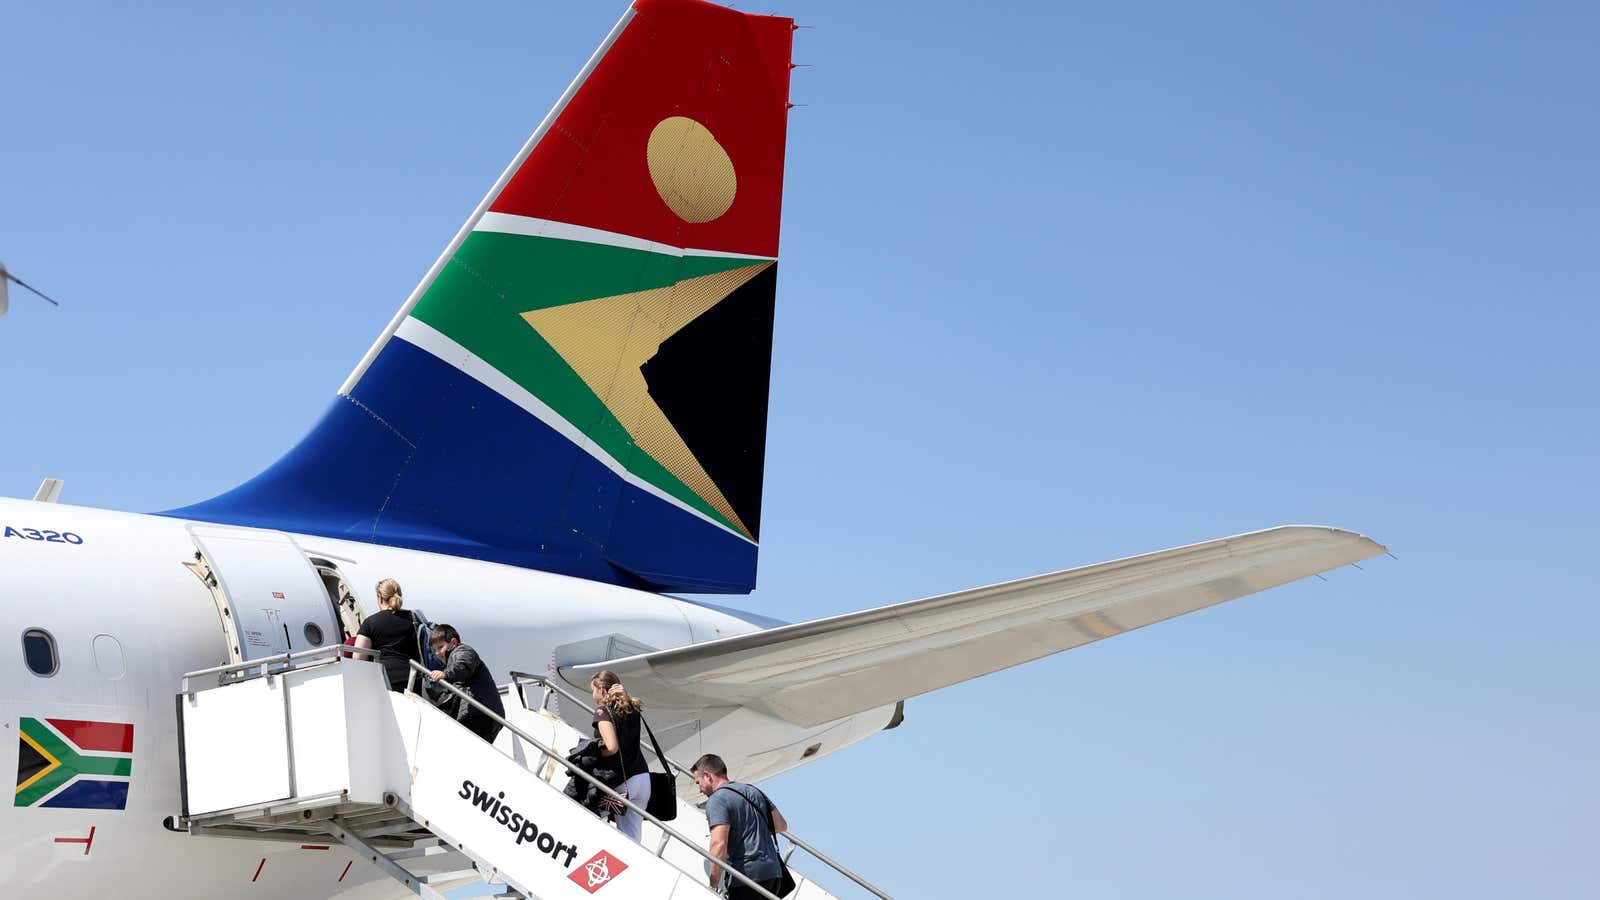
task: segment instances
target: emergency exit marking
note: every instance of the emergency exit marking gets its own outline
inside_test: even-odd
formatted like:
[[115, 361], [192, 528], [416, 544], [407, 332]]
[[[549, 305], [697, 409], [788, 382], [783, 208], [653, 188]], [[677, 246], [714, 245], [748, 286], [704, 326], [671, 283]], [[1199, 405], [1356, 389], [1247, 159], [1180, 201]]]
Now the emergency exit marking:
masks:
[[260, 862], [256, 871], [251, 880], [253, 884], [258, 879], [266, 861], [266, 857], [263, 857]]
[[84, 838], [74, 838], [60, 837], [54, 838], [54, 843], [80, 843], [84, 844], [84, 855], [88, 855], [90, 851], [96, 830], [95, 826], [91, 826], [88, 837]]
[[347, 862], [346, 866], [339, 877], [338, 881], [342, 883], [353, 863], [353, 859]]
[[274, 591], [270, 593], [272, 593], [272, 597], [280, 600], [285, 599], [285, 595], [282, 592]]

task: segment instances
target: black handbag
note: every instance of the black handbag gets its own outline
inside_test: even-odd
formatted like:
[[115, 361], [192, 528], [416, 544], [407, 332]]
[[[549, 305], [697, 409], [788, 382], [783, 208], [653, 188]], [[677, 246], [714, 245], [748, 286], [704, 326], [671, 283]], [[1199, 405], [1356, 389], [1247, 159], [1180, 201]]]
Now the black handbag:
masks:
[[640, 721], [649, 737], [658, 759], [666, 772], [661, 773], [649, 772], [651, 788], [650, 797], [645, 810], [653, 817], [663, 822], [675, 820], [678, 810], [676, 791], [676, 780], [666, 756], [641, 712]]
[[[781, 869], [781, 874], [779, 886], [774, 893], [779, 897], [785, 897], [794, 891], [797, 886], [780, 852], [778, 858]], [[767, 805], [765, 816], [769, 826], [769, 832], [776, 848], [776, 834], [775, 823], [771, 813], [772, 806], [769, 798], [758, 788], [752, 787], [760, 794]], [[727, 788], [743, 799], [760, 815], [763, 811], [749, 797], [738, 791]]]

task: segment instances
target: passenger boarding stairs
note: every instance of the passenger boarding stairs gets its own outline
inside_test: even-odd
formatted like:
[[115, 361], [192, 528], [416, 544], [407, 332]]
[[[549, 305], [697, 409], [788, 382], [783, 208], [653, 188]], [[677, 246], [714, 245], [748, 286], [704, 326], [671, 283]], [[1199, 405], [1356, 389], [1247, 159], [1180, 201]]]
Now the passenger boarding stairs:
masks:
[[[353, 657], [367, 652], [339, 645], [186, 674], [178, 701], [183, 810], [174, 827], [199, 835], [256, 840], [339, 842], [420, 897], [441, 897], [440, 887], [475, 879], [507, 885], [509, 897], [583, 900], [604, 889], [611, 898], [698, 900], [719, 896], [707, 886], [708, 831], [702, 810], [678, 799], [678, 816], [670, 825], [646, 815], [644, 839], [637, 844], [562, 794], [568, 776], [565, 753], [585, 737], [547, 709], [554, 693], [585, 707], [588, 703], [555, 680], [521, 674], [501, 691], [507, 712], [494, 745], [482, 741], [417, 693], [390, 692], [382, 666]], [[792, 835], [785, 835], [791, 856], [798, 847], [883, 900], [888, 896]], [[828, 900], [832, 894], [795, 872], [797, 887], [787, 900]], [[777, 898], [745, 881], [761, 897]], [[426, 671], [414, 665], [413, 683]]]

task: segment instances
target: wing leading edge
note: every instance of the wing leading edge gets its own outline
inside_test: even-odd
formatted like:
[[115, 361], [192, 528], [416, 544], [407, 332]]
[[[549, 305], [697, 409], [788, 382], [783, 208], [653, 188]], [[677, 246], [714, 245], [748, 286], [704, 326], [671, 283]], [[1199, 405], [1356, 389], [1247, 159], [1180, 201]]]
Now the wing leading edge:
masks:
[[816, 726], [986, 674], [1382, 554], [1387, 550], [1371, 539], [1349, 531], [1319, 526], [1284, 526], [1137, 556], [598, 664], [564, 668], [562, 677], [581, 687], [601, 667], [617, 671], [635, 693], [675, 708], [743, 707], [800, 726]]

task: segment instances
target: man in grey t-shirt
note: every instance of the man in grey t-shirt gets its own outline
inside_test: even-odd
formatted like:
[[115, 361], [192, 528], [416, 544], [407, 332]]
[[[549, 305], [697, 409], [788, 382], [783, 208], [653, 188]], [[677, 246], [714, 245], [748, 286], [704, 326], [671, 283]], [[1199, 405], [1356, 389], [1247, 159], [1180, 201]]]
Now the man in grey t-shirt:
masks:
[[[705, 809], [710, 832], [710, 853], [775, 895], [781, 883], [783, 867], [773, 831], [787, 831], [786, 820], [760, 790], [750, 785], [729, 781], [725, 762], [713, 753], [699, 758], [691, 770], [700, 792], [708, 798]], [[710, 885], [714, 891], [726, 884], [726, 896], [732, 900], [758, 897], [747, 885], [723, 873], [721, 865], [712, 864], [709, 871]]]

